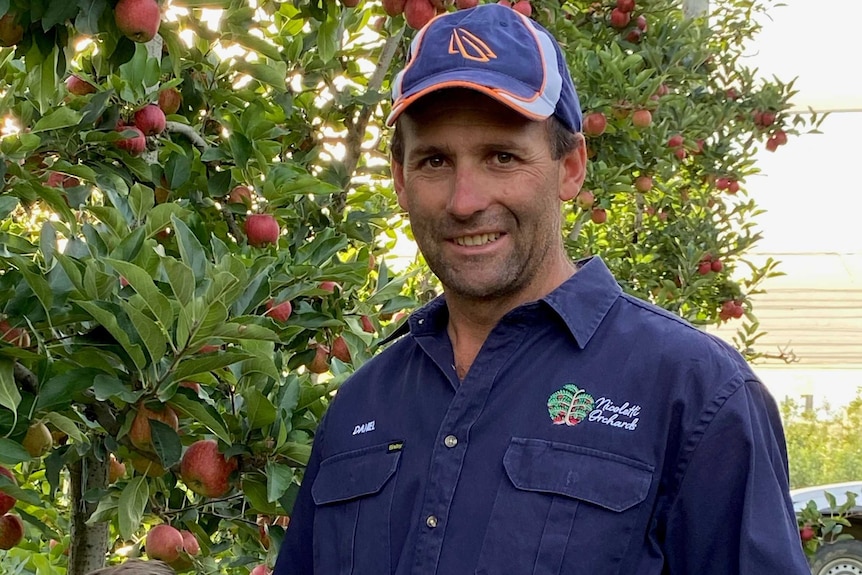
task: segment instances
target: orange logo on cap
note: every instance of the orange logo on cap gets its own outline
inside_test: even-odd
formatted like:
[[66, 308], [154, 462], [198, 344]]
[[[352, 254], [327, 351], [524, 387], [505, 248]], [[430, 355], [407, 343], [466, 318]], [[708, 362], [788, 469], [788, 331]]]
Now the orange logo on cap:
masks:
[[482, 62], [487, 62], [497, 57], [491, 48], [482, 40], [470, 32], [466, 30], [458, 28], [453, 31], [450, 37], [450, 42], [448, 52], [450, 54], [458, 54], [467, 59]]

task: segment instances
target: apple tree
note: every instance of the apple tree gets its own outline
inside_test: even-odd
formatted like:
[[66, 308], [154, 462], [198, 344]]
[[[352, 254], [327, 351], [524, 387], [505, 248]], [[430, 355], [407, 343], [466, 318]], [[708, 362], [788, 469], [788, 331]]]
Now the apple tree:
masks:
[[[438, 10], [466, 8], [475, 3], [419, 0], [277, 2], [273, 0], [0, 0], [0, 501], [1, 521], [0, 562], [15, 573], [83, 573], [137, 554], [166, 560], [178, 570], [218, 573], [274, 560], [319, 420], [337, 387], [398, 324], [402, 312], [434, 294], [434, 281], [420, 264], [395, 275], [386, 264], [402, 224], [387, 177], [385, 116], [389, 81], [414, 31]], [[748, 0], [717, 1], [712, 21], [686, 19], [671, 0], [604, 2], [520, 0], [512, 8], [530, 14], [554, 32], [567, 51], [581, 94], [591, 159], [588, 187], [566, 215], [572, 256], [602, 254], [626, 288], [703, 325], [735, 319], [759, 282], [776, 268], [746, 263], [745, 252], [757, 241], [756, 206], [745, 196], [744, 180], [756, 172], [751, 153], [755, 145], [780, 146], [788, 136], [814, 127], [787, 113], [793, 85], [758, 80], [738, 62], [745, 40], [757, 31], [748, 16], [764, 7]], [[750, 349], [758, 328], [749, 308], [739, 344]]]

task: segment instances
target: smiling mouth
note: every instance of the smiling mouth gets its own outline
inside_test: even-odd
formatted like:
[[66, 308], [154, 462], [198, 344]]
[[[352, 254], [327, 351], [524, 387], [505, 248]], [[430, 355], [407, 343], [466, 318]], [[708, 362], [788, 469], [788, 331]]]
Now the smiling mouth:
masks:
[[454, 238], [454, 243], [460, 246], [482, 246], [493, 242], [499, 239], [501, 235], [500, 233], [492, 233], [488, 234], [482, 234], [470, 236], [465, 236]]

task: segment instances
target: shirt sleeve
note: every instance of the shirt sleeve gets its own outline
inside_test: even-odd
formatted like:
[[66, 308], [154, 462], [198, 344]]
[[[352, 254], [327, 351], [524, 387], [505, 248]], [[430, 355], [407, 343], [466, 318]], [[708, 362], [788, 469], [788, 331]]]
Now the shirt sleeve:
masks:
[[790, 499], [785, 439], [776, 403], [759, 381], [747, 381], [717, 400], [706, 410], [695, 433], [695, 441], [689, 443], [688, 461], [679, 480], [678, 492], [668, 511], [663, 548], [668, 573], [675, 575], [697, 574], [702, 575], [756, 574], [761, 575], [810, 575], [810, 569], [803, 552], [794, 511]]
[[311, 489], [320, 466], [322, 445], [323, 421], [321, 421], [316, 434], [312, 450], [294, 506], [290, 516], [290, 521], [280, 548], [279, 553], [272, 575], [310, 575], [314, 573], [313, 540], [313, 533], [315, 510], [315, 504], [312, 497]]

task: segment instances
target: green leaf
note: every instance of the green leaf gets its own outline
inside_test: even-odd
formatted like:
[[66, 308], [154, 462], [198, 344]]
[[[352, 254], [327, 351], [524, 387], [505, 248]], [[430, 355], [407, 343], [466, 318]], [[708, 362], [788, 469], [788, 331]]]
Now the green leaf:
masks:
[[4, 438], [0, 438], [0, 462], [9, 465], [15, 465], [23, 462], [28, 461], [32, 458], [27, 451], [17, 442]]
[[221, 440], [231, 445], [232, 440], [226, 429], [224, 422], [218, 419], [211, 413], [199, 402], [188, 398], [182, 395], [178, 394], [172, 398], [170, 402], [172, 406], [185, 415], [192, 418], [206, 427]]
[[129, 404], [137, 402], [143, 394], [143, 391], [136, 392], [131, 389], [127, 385], [117, 378], [102, 374], [95, 376], [93, 383], [93, 389], [96, 400], [101, 402], [110, 400], [116, 398], [124, 402]]
[[45, 33], [56, 25], [61, 24], [77, 15], [79, 8], [78, 3], [70, 0], [49, 0], [48, 5], [42, 17], [42, 28]]
[[68, 107], [62, 106], [42, 117], [32, 128], [32, 133], [35, 133], [75, 126], [78, 125], [82, 118], [82, 114]]
[[[84, 309], [111, 334], [129, 355], [137, 368], [142, 370], [146, 367], [147, 363], [146, 359], [140, 345], [132, 342], [130, 336], [120, 325], [114, 310], [106, 309], [95, 302], [78, 300], [74, 302]], [[105, 305], [104, 301], [101, 305]]]
[[107, 0], [79, 0], [80, 11], [75, 21], [74, 27], [82, 34], [89, 35], [96, 35], [99, 31], [99, 20], [107, 6]]
[[45, 415], [45, 420], [49, 422], [58, 429], [66, 434], [77, 443], [84, 444], [88, 444], [89, 442], [86, 436], [83, 434], [74, 421], [67, 417], [55, 412], [50, 412]]
[[246, 137], [238, 133], [232, 133], [228, 140], [232, 154], [234, 158], [234, 163], [238, 166], [245, 167], [253, 153], [252, 145]]
[[268, 460], [266, 464], [267, 490], [267, 499], [270, 503], [278, 501], [284, 494], [293, 482], [295, 472], [292, 467], [285, 465], [281, 465]]
[[174, 373], [174, 380], [180, 380], [189, 379], [197, 375], [203, 374], [229, 366], [252, 357], [250, 354], [237, 352], [223, 352], [206, 354], [183, 360], [176, 369]]
[[318, 31], [317, 40], [318, 55], [324, 64], [329, 62], [333, 59], [339, 44], [338, 34], [340, 27], [340, 21], [331, 14], [321, 23]]
[[[5, 220], [9, 215], [13, 211], [18, 207], [19, 201], [15, 196], [5, 195], [0, 197], [0, 220]], [[0, 178], [2, 178], [5, 166], [5, 162], [4, 165], [0, 166]]]
[[165, 468], [170, 468], [181, 460], [182, 446], [180, 438], [177, 432], [170, 426], [160, 421], [154, 420], [150, 420], [150, 426], [152, 437], [152, 442], [156, 452]]
[[180, 261], [167, 257], [163, 257], [161, 261], [166, 273], [173, 292], [179, 302], [183, 305], [187, 305], [191, 302], [194, 295], [195, 285], [195, 278], [191, 268]]
[[249, 425], [251, 429], [260, 429], [273, 423], [276, 418], [276, 408], [257, 388], [250, 388], [241, 393], [246, 402], [246, 414], [249, 420]]
[[91, 368], [81, 368], [72, 370], [51, 378], [42, 385], [36, 403], [36, 412], [56, 410], [70, 405], [75, 396], [92, 385], [94, 380], [98, 375], [102, 375], [101, 371]]
[[145, 511], [149, 496], [149, 488], [145, 477], [139, 476], [132, 479], [123, 490], [119, 499], [119, 527], [120, 533], [123, 539], [129, 540], [139, 528]]
[[262, 83], [270, 86], [280, 93], [286, 91], [287, 66], [285, 62], [274, 60], [270, 60], [265, 63], [258, 63], [242, 61], [237, 61], [235, 67], [238, 72], [247, 74]]
[[182, 260], [191, 270], [194, 276], [195, 280], [202, 280], [206, 274], [208, 261], [206, 253], [197, 238], [185, 223], [177, 217], [171, 216], [172, 224], [177, 235], [177, 239]]
[[178, 189], [189, 180], [191, 173], [191, 168], [192, 160], [186, 154], [172, 153], [165, 164], [165, 176], [171, 189]]
[[166, 328], [161, 328], [158, 324], [132, 305], [125, 301], [121, 301], [120, 304], [129, 317], [137, 332], [144, 344], [151, 358], [153, 363], [158, 363], [165, 355], [167, 348], [167, 338], [165, 334]]
[[132, 187], [129, 194], [129, 203], [133, 213], [139, 221], [143, 221], [150, 210], [154, 207], [155, 203], [154, 194], [153, 190], [136, 182]]
[[0, 490], [21, 501], [40, 507], [44, 507], [45, 505], [41, 500], [38, 493], [32, 490], [21, 488], [9, 478], [2, 474], [0, 474]]
[[105, 263], [111, 266], [127, 280], [129, 284], [142, 298], [147, 306], [164, 329], [169, 329], [173, 324], [174, 316], [170, 301], [156, 286], [149, 274], [143, 269], [131, 263], [112, 259], [104, 259]]
[[6, 358], [0, 357], [0, 406], [5, 407], [14, 413], [17, 421], [17, 408], [21, 401], [21, 397], [14, 379], [14, 361]]

